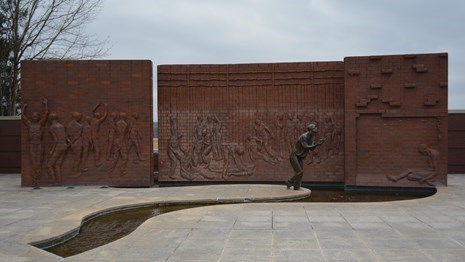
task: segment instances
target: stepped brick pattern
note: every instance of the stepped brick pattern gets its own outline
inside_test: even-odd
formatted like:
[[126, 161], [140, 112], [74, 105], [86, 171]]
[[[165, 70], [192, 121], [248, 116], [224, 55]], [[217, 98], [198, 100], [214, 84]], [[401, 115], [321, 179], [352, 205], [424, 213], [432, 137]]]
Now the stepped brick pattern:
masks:
[[22, 129], [22, 186], [74, 185], [147, 186], [151, 186], [153, 182], [152, 145], [152, 90], [153, 82], [151, 61], [22, 61], [22, 96], [23, 106]]
[[[347, 57], [344, 61], [346, 74], [345, 80], [345, 185], [382, 186], [398, 186], [413, 187], [431, 184], [446, 184], [448, 143], [447, 134], [447, 78], [447, 54], [429, 54], [423, 55], [374, 56], [366, 57]], [[418, 177], [430, 175], [435, 177], [423, 181]]]

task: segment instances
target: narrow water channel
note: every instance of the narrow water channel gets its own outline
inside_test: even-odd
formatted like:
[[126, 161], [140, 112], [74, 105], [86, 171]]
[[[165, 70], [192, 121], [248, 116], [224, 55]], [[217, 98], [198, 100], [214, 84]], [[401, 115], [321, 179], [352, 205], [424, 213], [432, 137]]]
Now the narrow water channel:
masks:
[[72, 256], [98, 247], [114, 241], [123, 237], [131, 233], [140, 225], [149, 218], [157, 216], [161, 214], [184, 209], [205, 206], [207, 204], [190, 204], [186, 205], [176, 204], [174, 205], [157, 205], [117, 211], [98, 216], [82, 224], [78, 235], [75, 237], [63, 243], [44, 249], [49, 252], [64, 257]]
[[[145, 221], [150, 218], [161, 214], [184, 209], [204, 206], [212, 204], [191, 204], [187, 205], [160, 205], [116, 211], [96, 217], [82, 224], [78, 235], [67, 241], [44, 250], [63, 257], [69, 257], [92, 249], [106, 244], [121, 238], [129, 234]], [[356, 194], [348, 193], [342, 190], [312, 190], [310, 197], [293, 202], [375, 202], [405, 200], [426, 197], [434, 194], [434, 191], [413, 195], [397, 194]]]

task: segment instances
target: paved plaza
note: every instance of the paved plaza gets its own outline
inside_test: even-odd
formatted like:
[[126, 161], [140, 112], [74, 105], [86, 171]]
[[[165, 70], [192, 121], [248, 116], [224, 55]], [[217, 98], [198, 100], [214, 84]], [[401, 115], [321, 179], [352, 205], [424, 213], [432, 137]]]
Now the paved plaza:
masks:
[[[448, 175], [449, 187], [439, 187], [436, 194], [430, 197], [412, 200], [370, 203], [248, 203], [252, 201], [272, 200], [277, 201], [304, 197], [309, 194], [309, 190], [287, 190], [285, 186], [271, 185], [229, 185], [135, 189], [84, 187], [67, 188], [59, 187], [36, 190], [20, 187], [20, 174], [0, 175], [0, 261], [255, 261], [465, 261], [465, 175]], [[32, 246], [28, 243], [62, 235], [78, 227], [84, 217], [106, 210], [132, 205], [141, 205], [149, 203], [212, 202], [239, 202], [235, 204], [209, 206], [172, 212], [149, 219], [128, 236], [103, 246], [65, 259]]]

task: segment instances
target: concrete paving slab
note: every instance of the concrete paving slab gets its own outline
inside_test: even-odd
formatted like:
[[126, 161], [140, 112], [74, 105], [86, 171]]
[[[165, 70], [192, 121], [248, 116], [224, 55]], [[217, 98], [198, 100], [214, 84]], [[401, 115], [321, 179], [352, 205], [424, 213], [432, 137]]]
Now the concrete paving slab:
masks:
[[371, 249], [354, 249], [348, 250], [344, 249], [336, 250], [333, 249], [329, 250], [323, 250], [326, 261], [364, 261], [368, 262], [377, 261], [375, 255]]

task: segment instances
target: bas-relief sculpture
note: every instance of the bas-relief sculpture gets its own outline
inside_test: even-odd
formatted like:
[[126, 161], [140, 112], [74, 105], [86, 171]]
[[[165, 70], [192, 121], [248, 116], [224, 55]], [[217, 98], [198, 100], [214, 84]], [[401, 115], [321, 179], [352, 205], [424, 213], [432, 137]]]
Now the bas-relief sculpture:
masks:
[[50, 157], [47, 164], [47, 168], [48, 174], [52, 180], [59, 183], [62, 182], [62, 173], [61, 167], [67, 150], [70, 146], [71, 142], [66, 133], [65, 128], [59, 121], [57, 113], [51, 113], [49, 117], [49, 121], [51, 122], [49, 129], [53, 139], [53, 144], [51, 149], [49, 153]]
[[88, 169], [87, 163], [89, 154], [92, 149], [91, 130], [91, 122], [92, 118], [89, 116], [85, 116], [83, 122], [82, 127], [83, 125], [82, 134], [82, 159], [81, 164], [82, 166], [81, 171], [86, 172]]
[[[31, 60], [22, 62], [22, 94], [23, 104], [27, 104], [25, 113], [26, 117], [21, 124], [21, 143], [22, 151], [21, 160], [22, 175], [21, 186], [95, 185], [122, 186], [153, 186], [152, 141], [152, 117], [153, 67], [150, 61], [127, 60], [123, 61], [100, 60], [96, 61], [81, 61], [61, 60], [45, 61]], [[42, 97], [47, 98], [46, 114]], [[31, 137], [31, 133], [41, 133], [37, 136]]]
[[139, 114], [134, 112], [135, 113], [132, 113], [130, 122], [129, 126], [128, 137], [128, 154], [129, 156], [131, 152], [133, 147], [139, 161], [144, 161], [145, 159], [141, 154], [141, 146], [142, 136], [141, 132], [138, 127], [137, 122], [139, 118]]
[[226, 180], [233, 176], [251, 176], [253, 173], [253, 169], [247, 167], [244, 162], [243, 157], [245, 153], [244, 146], [237, 143], [224, 143], [223, 148], [224, 164], [222, 172], [222, 178]]
[[109, 145], [110, 149], [110, 159], [111, 163], [110, 172], [110, 176], [115, 175], [115, 171], [118, 167], [119, 174], [124, 175], [126, 174], [126, 162], [128, 158], [128, 150], [129, 150], [126, 146], [126, 142], [128, 126], [127, 121], [127, 113], [121, 112], [116, 120], [116, 123], [113, 123], [114, 127], [114, 135], [113, 139]]
[[[168, 177], [173, 180], [185, 179], [191, 181], [218, 180], [228, 180], [241, 177], [253, 179], [254, 174], [260, 169], [264, 172], [270, 168], [278, 168], [286, 172], [290, 171], [286, 160], [295, 145], [290, 146], [285, 143], [292, 137], [299, 137], [306, 129], [305, 124], [302, 125], [299, 121], [316, 120], [315, 114], [311, 114], [307, 117], [303, 114], [286, 113], [286, 118], [292, 120], [285, 124], [285, 115], [281, 113], [258, 115], [250, 117], [250, 125], [247, 132], [243, 132], [240, 139], [237, 134], [232, 135], [229, 130], [233, 128], [224, 124], [228, 121], [221, 121], [222, 117], [227, 120], [228, 116], [220, 117], [214, 114], [205, 116], [199, 115], [197, 116], [193, 127], [180, 126], [180, 123], [186, 123], [182, 115], [174, 114], [169, 117], [170, 129], [170, 137], [168, 141], [168, 150], [169, 166]], [[342, 135], [335, 130], [337, 129], [330, 116], [328, 122], [333, 123], [328, 128], [331, 141], [337, 141], [329, 144], [335, 148], [325, 149], [329, 152], [324, 159], [307, 163], [309, 165], [324, 164], [324, 161], [331, 163], [330, 155], [340, 154], [339, 148]], [[317, 151], [316, 145], [310, 153]], [[226, 139], [232, 136], [236, 139]], [[299, 131], [298, 136], [293, 135]], [[312, 159], [317, 158], [312, 155]], [[296, 185], [296, 190], [300, 187]], [[186, 133], [181, 134], [182, 130]]]
[[426, 144], [421, 144], [418, 149], [418, 152], [426, 157], [426, 163], [425, 168], [408, 169], [404, 171], [398, 175], [386, 175], [387, 179], [391, 181], [396, 182], [405, 178], [411, 181], [418, 181], [419, 184], [427, 184], [431, 186], [435, 186], [434, 181], [434, 177], [438, 176], [439, 160], [439, 151], [428, 147]]
[[22, 121], [28, 129], [29, 149], [29, 154], [32, 165], [32, 186], [36, 187], [39, 185], [41, 176], [42, 169], [43, 155], [43, 145], [42, 141], [43, 135], [43, 129], [47, 121], [48, 115], [48, 102], [46, 98], [43, 98], [42, 102], [44, 106], [44, 112], [42, 117], [38, 112], [32, 112], [30, 120], [27, 115], [26, 109], [29, 105], [27, 103], [23, 103], [22, 116]]
[[273, 135], [271, 131], [260, 119], [256, 119], [254, 128], [255, 130], [255, 134], [257, 138], [256, 140], [260, 143], [260, 151], [263, 151], [264, 155], [268, 159], [270, 160], [266, 161], [273, 164], [277, 164], [279, 161], [274, 151], [271, 147], [271, 139]]
[[81, 166], [83, 147], [82, 137], [83, 133], [83, 126], [80, 122], [82, 118], [82, 114], [78, 112], [71, 113], [72, 119], [67, 125], [66, 128], [68, 135], [70, 143], [70, 150], [71, 156], [73, 160], [72, 172], [78, 177], [81, 173]]
[[100, 153], [99, 132], [100, 126], [106, 118], [107, 116], [107, 104], [104, 105], [104, 108], [103, 115], [99, 112], [96, 110], [103, 104], [99, 103], [94, 108], [92, 112], [93, 112], [93, 116], [90, 123], [91, 129], [91, 137], [90, 135], [91, 141], [91, 148], [94, 153], [95, 165], [97, 167], [101, 165], [100, 158]]
[[[112, 112], [108, 130], [108, 137], [105, 143], [105, 161], [101, 161], [102, 147], [104, 135], [99, 131], [107, 117], [108, 105], [99, 103], [93, 108], [91, 116], [85, 116], [79, 112], [69, 112], [70, 120], [64, 125], [58, 114], [53, 112], [49, 114], [49, 101], [43, 97], [44, 112], [42, 117], [38, 112], [32, 112], [30, 117], [27, 109], [28, 103], [23, 104], [23, 115], [22, 120], [28, 131], [29, 157], [32, 164], [32, 186], [37, 187], [41, 184], [61, 184], [66, 178], [76, 178], [94, 170], [104, 168], [110, 177], [116, 174], [126, 175], [126, 162], [129, 160], [136, 163], [147, 159], [142, 154], [142, 135], [137, 124], [139, 114], [135, 112], [132, 113], [129, 121], [127, 121], [127, 112]], [[48, 147], [44, 140], [44, 132], [47, 128], [51, 139]], [[63, 170], [63, 163], [67, 160], [71, 162], [70, 169]], [[88, 160], [90, 154], [94, 154], [93, 165], [89, 165]], [[100, 107], [103, 112], [98, 112]], [[46, 164], [46, 169], [42, 166]]]

